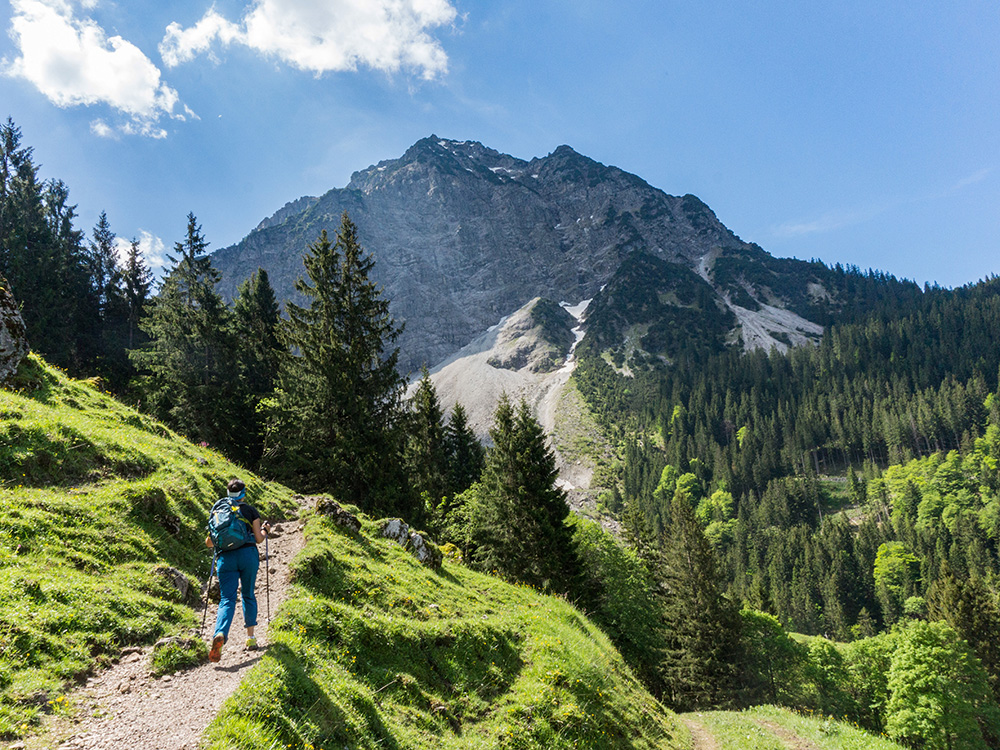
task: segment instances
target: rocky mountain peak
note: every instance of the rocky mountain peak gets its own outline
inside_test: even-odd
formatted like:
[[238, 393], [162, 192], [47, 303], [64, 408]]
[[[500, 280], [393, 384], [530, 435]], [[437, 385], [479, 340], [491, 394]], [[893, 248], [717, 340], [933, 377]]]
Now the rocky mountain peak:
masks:
[[224, 277], [219, 290], [231, 300], [240, 282], [259, 267], [266, 268], [279, 299], [295, 298], [294, 281], [303, 275], [302, 256], [324, 229], [333, 235], [345, 210], [357, 225], [362, 245], [375, 256], [375, 281], [383, 286], [394, 316], [407, 324], [399, 343], [404, 373], [442, 361], [496, 322], [536, 297], [569, 301], [594, 298], [630, 255], [639, 252], [689, 269], [723, 299], [753, 311], [756, 304], [782, 306], [782, 284], [756, 269], [771, 256], [735, 237], [704, 202], [692, 195], [671, 196], [626, 171], [599, 163], [563, 144], [546, 156], [525, 161], [469, 140], [448, 139], [433, 134], [414, 143], [400, 158], [385, 160], [354, 173], [347, 187], [332, 189], [319, 198], [304, 197], [286, 205], [236, 245], [216, 251], [214, 261]]

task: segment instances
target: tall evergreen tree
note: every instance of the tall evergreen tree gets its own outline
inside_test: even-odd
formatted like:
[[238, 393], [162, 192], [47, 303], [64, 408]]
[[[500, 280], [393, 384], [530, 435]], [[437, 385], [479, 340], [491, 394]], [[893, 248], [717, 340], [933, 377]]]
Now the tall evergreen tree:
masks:
[[324, 231], [303, 259], [308, 278], [297, 281], [296, 288], [310, 304], [304, 307], [288, 303], [288, 320], [282, 324], [283, 337], [290, 354], [282, 360], [270, 423], [265, 460], [270, 471], [304, 489], [327, 491], [368, 511], [395, 511], [411, 516], [418, 511], [402, 476], [402, 398], [405, 381], [396, 370], [399, 349], [392, 347], [402, 330], [389, 313], [389, 302], [370, 278], [374, 262], [358, 242], [356, 227], [345, 212], [334, 244]]
[[239, 359], [243, 403], [242, 428], [249, 464], [254, 469], [259, 463], [264, 449], [265, 416], [260, 408], [261, 402], [273, 394], [281, 357], [284, 350], [278, 335], [280, 316], [279, 307], [266, 270], [260, 269], [239, 286], [233, 306], [234, 323], [239, 342]]
[[139, 325], [150, 339], [146, 345], [129, 353], [137, 366], [148, 374], [143, 388], [149, 408], [167, 423], [193, 440], [206, 442], [238, 460], [247, 461], [247, 455], [240, 431], [241, 404], [235, 340], [229, 311], [216, 289], [220, 277], [206, 253], [207, 243], [193, 214], [189, 214], [186, 237], [175, 245], [176, 258], [169, 257], [174, 266], [168, 272], [156, 297]]
[[88, 253], [91, 283], [99, 303], [102, 318], [107, 318], [116, 298], [121, 294], [122, 271], [119, 266], [115, 245], [116, 235], [112, 230], [105, 211], [101, 211], [93, 231]]
[[59, 180], [40, 181], [31, 148], [22, 145], [20, 129], [9, 119], [0, 128], [0, 275], [6, 277], [22, 308], [22, 314], [32, 346], [53, 362], [78, 374], [86, 373], [98, 338], [99, 324], [95, 300], [90, 291], [81, 233], [72, 226], [76, 208], [68, 203], [68, 188]]
[[554, 455], [546, 444], [544, 432], [524, 400], [516, 410], [505, 393], [498, 404], [490, 434], [493, 444], [488, 453], [482, 479], [466, 493], [466, 505], [462, 510], [473, 563], [481, 569], [497, 572], [510, 580], [562, 592], [573, 591], [579, 572], [579, 565], [570, 530], [566, 523], [569, 510], [564, 492], [556, 485], [557, 472]]
[[683, 491], [676, 491], [671, 506], [671, 525], [663, 548], [660, 575], [663, 606], [665, 647], [661, 664], [662, 675], [669, 692], [668, 701], [679, 710], [731, 704], [740, 656], [740, 623], [737, 607], [722, 594], [711, 549], [693, 510], [690, 499]]
[[106, 213], [102, 211], [94, 228], [88, 250], [87, 257], [92, 293], [97, 301], [100, 326], [100, 343], [98, 351], [97, 371], [108, 379], [113, 389], [119, 392], [123, 390], [133, 371], [127, 356], [129, 313], [123, 271], [118, 260], [116, 246], [116, 235], [111, 229]]
[[123, 287], [128, 312], [127, 345], [129, 349], [137, 347], [144, 341], [144, 334], [139, 327], [139, 323], [149, 300], [153, 282], [153, 274], [142, 256], [138, 240], [132, 239], [123, 270]]
[[485, 451], [469, 424], [467, 412], [461, 403], [455, 403], [446, 426], [444, 435], [449, 482], [452, 492], [457, 494], [466, 490], [481, 476], [485, 463]]
[[405, 456], [405, 462], [411, 485], [418, 496], [422, 498], [426, 510], [436, 510], [450, 492], [447, 470], [447, 460], [443, 411], [428, 370], [425, 368], [410, 401], [410, 409]]

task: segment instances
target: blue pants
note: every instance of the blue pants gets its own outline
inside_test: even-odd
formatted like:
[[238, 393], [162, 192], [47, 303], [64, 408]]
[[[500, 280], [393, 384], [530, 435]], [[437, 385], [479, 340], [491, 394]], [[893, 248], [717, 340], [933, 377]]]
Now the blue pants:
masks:
[[235, 613], [237, 587], [241, 589], [242, 610], [245, 627], [256, 626], [258, 608], [254, 590], [259, 567], [259, 554], [256, 546], [248, 545], [239, 549], [221, 553], [217, 556], [216, 569], [220, 587], [220, 601], [215, 629], [216, 634], [221, 633], [227, 640]]

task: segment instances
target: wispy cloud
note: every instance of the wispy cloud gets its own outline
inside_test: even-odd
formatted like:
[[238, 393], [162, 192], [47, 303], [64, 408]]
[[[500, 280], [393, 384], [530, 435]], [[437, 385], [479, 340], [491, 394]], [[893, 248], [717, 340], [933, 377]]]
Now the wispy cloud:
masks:
[[947, 192], [947, 194], [958, 192], [970, 186], [981, 182], [990, 176], [994, 170], [993, 168], [983, 168], [964, 178], [956, 182]]
[[793, 238], [813, 234], [830, 232], [865, 222], [886, 211], [888, 207], [877, 207], [873, 207], [842, 211], [829, 211], [817, 217], [809, 219], [785, 222], [773, 228], [772, 233], [778, 238]]
[[922, 195], [888, 200], [870, 205], [825, 212], [816, 217], [785, 222], [772, 228], [772, 235], [777, 238], [785, 239], [830, 232], [864, 223], [891, 210], [904, 206], [939, 200], [955, 194], [988, 178], [995, 170], [991, 167], [981, 169], [961, 179], [944, 189]]
[[125, 116], [123, 124], [116, 128], [101, 119], [92, 124], [92, 131], [101, 136], [112, 136], [117, 132], [163, 138], [167, 134], [159, 124], [164, 116], [183, 119], [194, 114], [181, 104], [177, 92], [161, 80], [161, 72], [140, 49], [120, 36], [109, 36], [92, 18], [79, 14], [96, 7], [96, 0], [12, 0], [11, 36], [20, 54], [11, 62], [4, 61], [4, 74], [26, 80], [58, 107], [88, 106], [105, 104]]
[[360, 65], [391, 73], [404, 68], [415, 70], [425, 79], [433, 79], [447, 71], [447, 54], [427, 31], [454, 22], [457, 12], [447, 0], [312, 0], [255, 0], [239, 23], [229, 21], [212, 8], [193, 26], [186, 28], [175, 22], [169, 25], [159, 49], [165, 63], [171, 68], [212, 50], [213, 45], [241, 44], [263, 55], [276, 58], [296, 68], [315, 73], [355, 70]]

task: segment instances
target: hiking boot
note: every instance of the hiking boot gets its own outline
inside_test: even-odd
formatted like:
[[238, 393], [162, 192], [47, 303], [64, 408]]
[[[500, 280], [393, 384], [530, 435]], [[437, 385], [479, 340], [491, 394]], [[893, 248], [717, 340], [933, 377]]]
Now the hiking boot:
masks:
[[215, 635], [208, 657], [210, 662], [220, 662], [222, 650], [225, 643], [225, 638], [223, 634], [220, 633]]
[[258, 649], [257, 639], [254, 637], [248, 637], [246, 643], [246, 650], [250, 651], [254, 651]]

